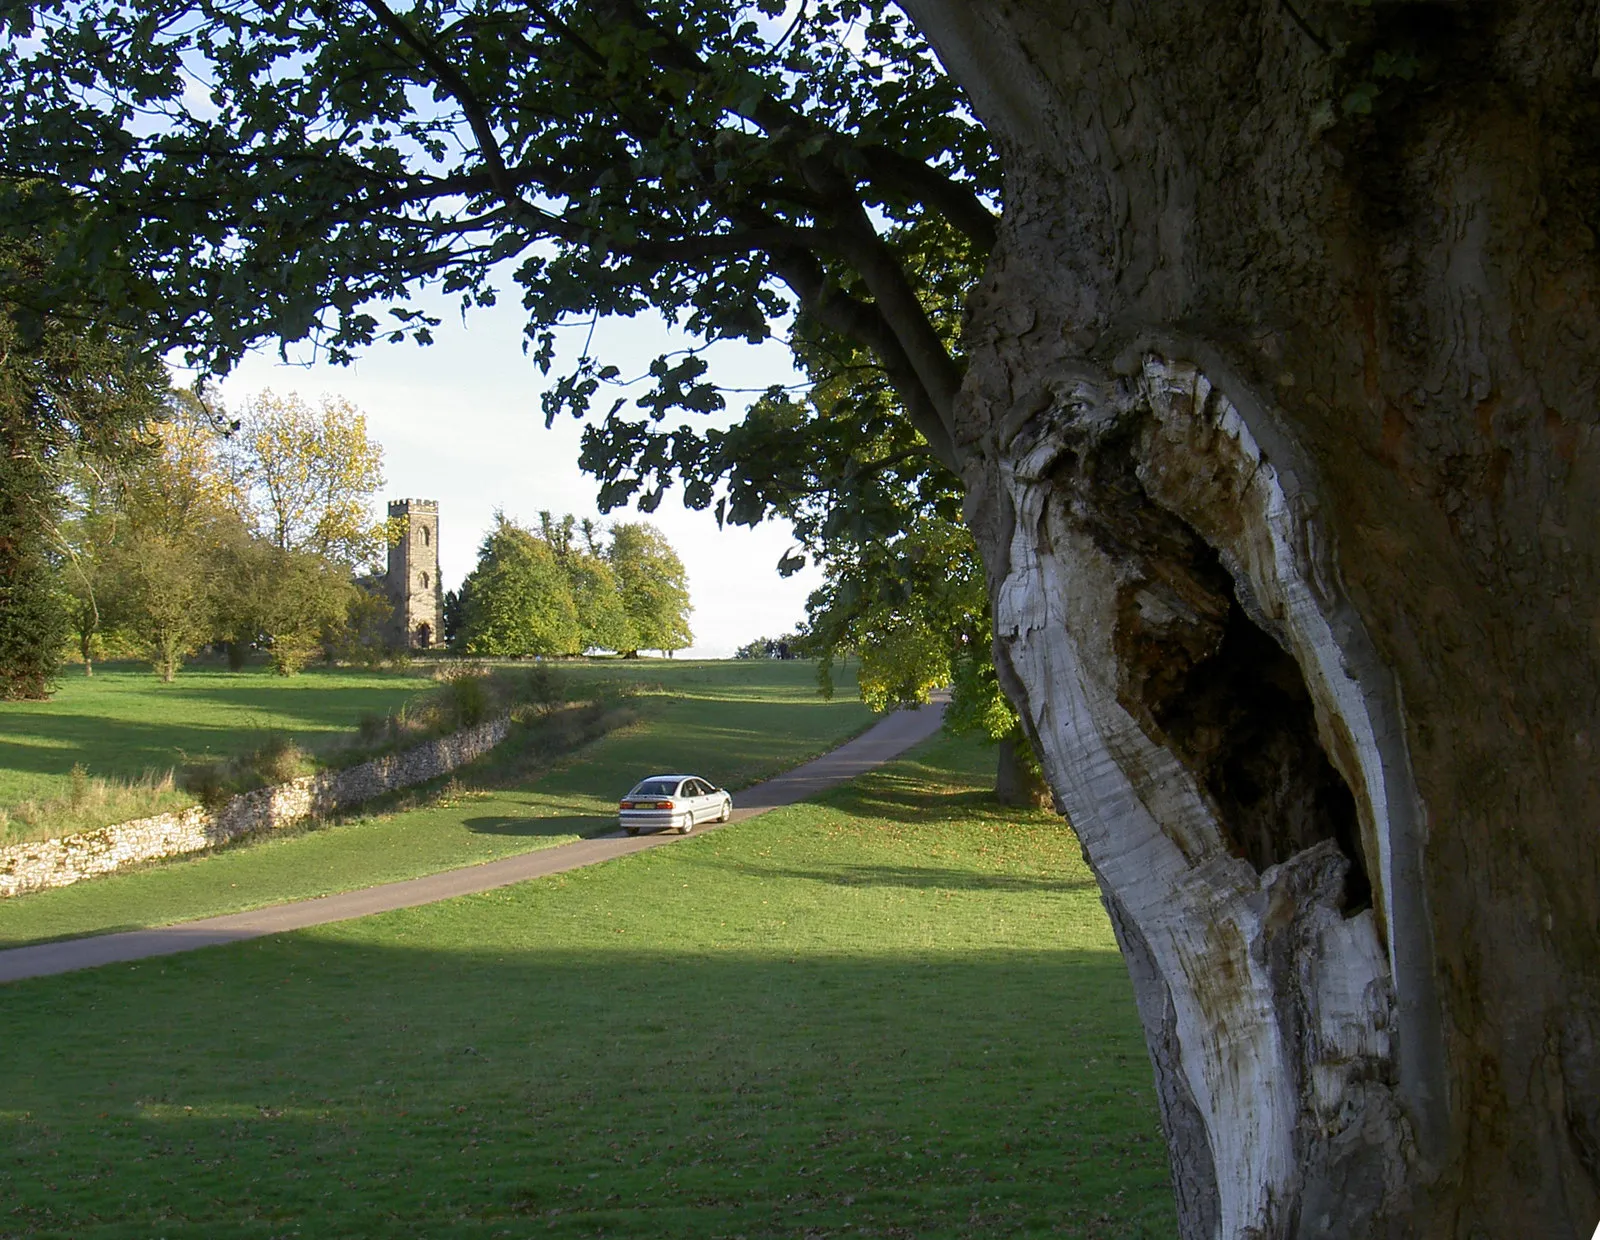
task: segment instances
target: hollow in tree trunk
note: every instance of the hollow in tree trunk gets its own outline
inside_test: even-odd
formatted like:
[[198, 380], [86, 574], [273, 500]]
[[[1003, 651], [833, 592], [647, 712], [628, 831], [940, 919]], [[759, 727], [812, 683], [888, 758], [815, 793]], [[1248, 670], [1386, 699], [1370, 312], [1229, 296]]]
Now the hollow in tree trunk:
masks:
[[1131, 971], [1157, 1079], [1185, 1238], [1588, 1236], [1600, 1215], [1600, 885], [1594, 746], [1600, 685], [1600, 438], [1595, 435], [1600, 374], [1600, 94], [1596, 10], [1586, 3], [1394, 4], [905, 0], [996, 137], [1007, 172], [1002, 237], [971, 309], [956, 439], [992, 593], [998, 666], [1099, 879]]

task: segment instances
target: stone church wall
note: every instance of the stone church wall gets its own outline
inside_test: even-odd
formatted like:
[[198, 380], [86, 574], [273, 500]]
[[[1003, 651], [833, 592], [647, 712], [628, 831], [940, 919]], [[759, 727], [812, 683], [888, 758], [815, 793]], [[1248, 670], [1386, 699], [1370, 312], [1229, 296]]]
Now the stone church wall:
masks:
[[396, 541], [390, 545], [384, 583], [393, 611], [389, 627], [389, 642], [394, 649], [417, 649], [440, 645], [443, 641], [442, 621], [443, 617], [442, 590], [439, 572], [439, 506], [436, 500], [408, 498], [388, 502], [390, 525], [402, 531]]

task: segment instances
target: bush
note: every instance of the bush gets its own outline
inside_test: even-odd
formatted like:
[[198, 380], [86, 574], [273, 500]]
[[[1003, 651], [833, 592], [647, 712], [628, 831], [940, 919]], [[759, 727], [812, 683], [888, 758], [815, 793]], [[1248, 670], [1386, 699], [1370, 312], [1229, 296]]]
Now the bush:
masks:
[[269, 734], [265, 742], [245, 758], [245, 765], [262, 783], [268, 785], [288, 782], [300, 775], [307, 756], [291, 738], [280, 733]]
[[181, 786], [208, 809], [216, 810], [233, 797], [259, 787], [286, 783], [305, 773], [310, 758], [289, 736], [273, 732], [255, 749], [228, 759], [203, 759], [186, 765], [181, 775]]
[[315, 636], [304, 632], [288, 632], [275, 635], [268, 652], [271, 664], [278, 675], [286, 676], [295, 675], [307, 665], [319, 650], [319, 642]]
[[490, 712], [490, 696], [486, 682], [487, 678], [478, 668], [458, 668], [444, 680], [444, 712], [447, 720], [458, 728], [477, 726]]
[[527, 704], [546, 708], [560, 704], [567, 699], [565, 678], [548, 665], [540, 664], [529, 670], [522, 681], [517, 697]]
[[219, 809], [234, 793], [227, 776], [224, 763], [219, 760], [206, 760], [186, 765], [181, 773], [180, 782], [183, 789], [195, 797], [204, 808], [211, 810]]
[[86, 769], [82, 762], [73, 764], [70, 774], [70, 780], [69, 803], [74, 810], [82, 809], [87, 803], [90, 795], [90, 784]]

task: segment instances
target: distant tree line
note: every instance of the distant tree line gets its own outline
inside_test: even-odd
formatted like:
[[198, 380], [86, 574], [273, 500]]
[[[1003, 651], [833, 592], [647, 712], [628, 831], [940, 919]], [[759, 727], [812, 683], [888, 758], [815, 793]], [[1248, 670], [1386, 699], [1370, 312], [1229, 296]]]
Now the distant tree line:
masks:
[[688, 619], [691, 610], [685, 567], [663, 534], [649, 523], [618, 523], [606, 529], [587, 519], [579, 523], [571, 514], [558, 519], [545, 510], [535, 532], [499, 513], [480, 546], [478, 562], [459, 590], [445, 597], [445, 629], [452, 648], [480, 656], [558, 656], [608, 650], [632, 658], [642, 650], [677, 651], [693, 641]]
[[[402, 531], [370, 517], [372, 496], [382, 484], [382, 448], [368, 436], [365, 414], [344, 400], [261, 393], [233, 411], [170, 385], [168, 372], [146, 341], [98, 324], [93, 308], [33, 305], [47, 275], [36, 243], [0, 238], [0, 698], [44, 698], [67, 658], [77, 658], [89, 676], [105, 657], [145, 657], [165, 681], [201, 646], [220, 645], [236, 668], [258, 649], [285, 675], [317, 657], [375, 661], [388, 655], [391, 608], [380, 573], [385, 548]], [[465, 653], [509, 655], [682, 649], [690, 643], [688, 587], [683, 565], [659, 529], [640, 523], [601, 527], [544, 513], [536, 533], [500, 517], [484, 541], [477, 566], [459, 593], [446, 597], [446, 632]]]
[[802, 632], [791, 632], [775, 638], [760, 637], [735, 650], [735, 659], [774, 659], [785, 660], [810, 656], [811, 652], [806, 634]]
[[[116, 371], [104, 350], [84, 359], [80, 337], [77, 365], [88, 369], [81, 382], [93, 391], [120, 391], [121, 431], [114, 442], [96, 443], [69, 434], [35, 438], [32, 452], [12, 454], [13, 472], [28, 469], [31, 488], [3, 487], [11, 526], [28, 525], [26, 572], [2, 564], [6, 642], [0, 653], [0, 683], [6, 697], [43, 697], [64, 658], [74, 653], [91, 676], [96, 662], [109, 656], [143, 656], [169, 682], [187, 656], [208, 643], [225, 646], [235, 667], [254, 649], [264, 650], [279, 673], [292, 674], [313, 658], [380, 653], [389, 608], [370, 576], [364, 588], [355, 577], [375, 564], [387, 543], [385, 524], [368, 519], [370, 497], [381, 483], [381, 448], [369, 438], [363, 413], [345, 401], [325, 398], [315, 407], [297, 396], [263, 392], [229, 415], [192, 393], [170, 390], [160, 368]], [[30, 402], [59, 401], [47, 369], [36, 366], [30, 374], [8, 373], [0, 390], [13, 427]], [[69, 416], [47, 410], [34, 421], [47, 427], [72, 426]]]

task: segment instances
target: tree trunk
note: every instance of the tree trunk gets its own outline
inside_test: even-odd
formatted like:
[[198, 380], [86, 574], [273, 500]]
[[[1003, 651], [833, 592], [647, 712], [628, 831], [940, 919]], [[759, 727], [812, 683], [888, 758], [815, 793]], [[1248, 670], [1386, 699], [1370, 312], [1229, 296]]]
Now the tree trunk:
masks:
[[995, 135], [1007, 172], [1002, 237], [970, 315], [956, 437], [993, 598], [997, 664], [1096, 872], [1131, 970], [1159, 1087], [1184, 1237], [1587, 1237], [1600, 1217], [1600, 879], [1594, 758], [1600, 651], [1600, 437], [1595, 436], [1600, 355], [1600, 68], [1594, 7], [1564, 2], [1464, 6], [1392, 4], [904, 0]]

